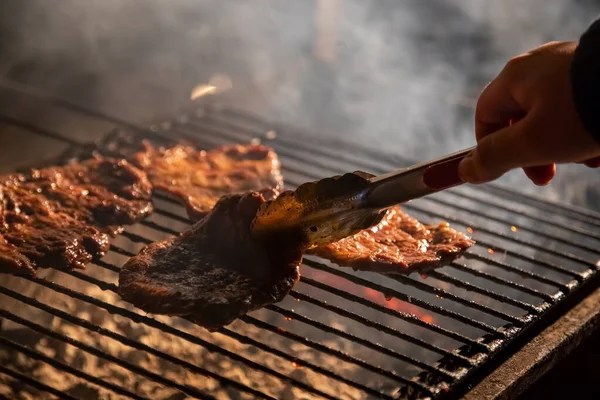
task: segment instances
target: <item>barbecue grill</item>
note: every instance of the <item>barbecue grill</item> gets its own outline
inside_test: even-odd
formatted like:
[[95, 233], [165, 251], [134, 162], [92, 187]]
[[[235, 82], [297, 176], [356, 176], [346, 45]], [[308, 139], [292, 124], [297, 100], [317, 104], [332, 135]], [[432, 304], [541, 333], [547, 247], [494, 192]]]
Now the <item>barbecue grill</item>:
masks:
[[[129, 398], [162, 397], [231, 398], [455, 398], [464, 394], [536, 334], [598, 285], [600, 215], [590, 211], [552, 203], [495, 185], [461, 187], [404, 205], [405, 210], [425, 223], [450, 222], [452, 226], [473, 236], [478, 243], [463, 257], [436, 271], [392, 278], [335, 266], [316, 257], [305, 257], [301, 281], [284, 301], [252, 313], [212, 334], [184, 320], [146, 314], [118, 299], [116, 282], [120, 266], [145, 244], [183, 231], [190, 224], [182, 206], [163, 192], [154, 195], [155, 211], [147, 220], [127, 228], [112, 244], [109, 254], [83, 271], [40, 271], [38, 277], [2, 277], [0, 314], [3, 324], [0, 346], [5, 352], [0, 372], [15, 387], [66, 398], [88, 398], [90, 388]], [[201, 107], [143, 129], [128, 122], [57, 99], [38, 97], [36, 101], [119, 126], [95, 144], [84, 143], [44, 126], [38, 126], [15, 117], [0, 117], [0, 122], [61, 146], [64, 152], [58, 163], [83, 156], [93, 149], [108, 153], [115, 151], [115, 140], [123, 130], [137, 140], [145, 138], [165, 144], [184, 139], [208, 149], [223, 144], [261, 141], [277, 150], [289, 189], [310, 180], [358, 169], [378, 174], [415, 161], [355, 147], [350, 143], [327, 141], [240, 111], [213, 106]], [[67, 375], [72, 383], [68, 392], [60, 384]], [[92, 359], [98, 373], [88, 372]], [[62, 378], [48, 379], [49, 370]], [[522, 390], [521, 383], [511, 390]]]

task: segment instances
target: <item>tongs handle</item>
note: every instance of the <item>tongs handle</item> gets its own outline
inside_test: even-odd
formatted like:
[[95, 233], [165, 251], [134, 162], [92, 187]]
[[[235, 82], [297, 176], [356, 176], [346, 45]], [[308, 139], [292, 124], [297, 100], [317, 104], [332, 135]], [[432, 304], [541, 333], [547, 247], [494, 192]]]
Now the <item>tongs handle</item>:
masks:
[[462, 184], [463, 182], [458, 175], [458, 165], [475, 147], [471, 147], [434, 160], [419, 164], [372, 178], [370, 187], [365, 199], [368, 207], [383, 208], [406, 202], [432, 193]]

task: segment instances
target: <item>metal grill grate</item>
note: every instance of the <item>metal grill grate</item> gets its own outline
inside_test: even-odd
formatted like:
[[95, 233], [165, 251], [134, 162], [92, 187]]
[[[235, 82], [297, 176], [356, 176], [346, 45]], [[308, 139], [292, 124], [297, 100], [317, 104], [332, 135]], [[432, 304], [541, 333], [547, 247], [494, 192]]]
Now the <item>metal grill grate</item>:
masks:
[[[494, 185], [475, 188], [462, 187], [405, 205], [405, 209], [425, 222], [445, 220], [472, 233], [478, 244], [462, 258], [423, 277], [413, 275], [390, 278], [338, 267], [309, 256], [302, 267], [302, 279], [286, 301], [247, 316], [216, 334], [243, 344], [265, 356], [276, 358], [353, 389], [359, 396], [390, 399], [397, 396], [447, 398], [458, 396], [487, 371], [510, 354], [510, 345], [517, 345], [577, 298], [576, 294], [598, 282], [600, 214], [539, 200]], [[357, 169], [380, 174], [408, 162], [392, 156], [357, 148], [351, 144], [327, 142], [287, 128], [268, 124], [253, 116], [235, 111], [207, 108], [158, 125], [138, 135], [162, 141], [187, 139], [206, 149], [230, 142], [245, 143], [257, 138], [276, 149], [283, 164], [283, 174], [290, 189], [305, 181]], [[116, 294], [115, 278], [121, 261], [132, 255], [143, 245], [166, 235], [177, 234], [189, 223], [181, 206], [165, 194], [155, 194], [156, 211], [149, 219], [127, 229], [114, 243], [108, 256], [84, 271], [59, 272], [81, 282], [74, 288], [48, 279], [20, 277], [43, 291], [58, 293], [127, 320], [157, 330], [268, 376], [315, 397], [337, 399], [339, 394], [298, 374], [284, 372], [248, 353], [233, 351], [170, 320], [146, 315], [120, 301], [112, 302], [78, 291], [78, 285], [90, 284]], [[250, 383], [224, 376], [213, 369], [159, 349], [87, 319], [75, 315], [5, 285], [0, 287], [1, 294], [79, 327], [181, 367], [198, 376], [216, 380], [219, 385], [251, 398], [275, 398], [258, 382]], [[166, 376], [102, 350], [4, 308], [0, 310], [1, 317], [156, 382], [197, 398], [213, 398], [210, 391]], [[15, 341], [0, 336], [0, 345], [126, 397], [141, 398], [138, 394], [122, 386], [85, 372]], [[57, 390], [10, 368], [0, 367], [0, 373], [57, 396]], [[79, 148], [73, 140], [11, 118], [0, 120]], [[335, 364], [318, 362], [321, 355], [352, 366], [351, 375], [338, 370]], [[132, 127], [103, 115], [66, 104], [58, 104], [89, 115]], [[308, 359], [303, 351], [294, 350], [296, 344], [320, 357]], [[269, 338], [280, 337], [287, 345], [278, 346]], [[259, 335], [245, 330], [245, 325], [257, 328]], [[270, 130], [277, 131], [277, 139], [268, 140]], [[104, 149], [113, 139], [110, 134], [101, 145]]]

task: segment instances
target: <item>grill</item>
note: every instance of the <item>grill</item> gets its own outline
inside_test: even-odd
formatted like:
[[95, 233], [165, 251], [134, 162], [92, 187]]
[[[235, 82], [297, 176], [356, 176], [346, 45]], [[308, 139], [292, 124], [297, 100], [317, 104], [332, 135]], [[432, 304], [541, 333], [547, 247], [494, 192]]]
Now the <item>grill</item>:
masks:
[[[544, 201], [495, 185], [461, 187], [404, 205], [406, 210], [427, 224], [444, 220], [473, 235], [478, 242], [464, 257], [423, 277], [416, 274], [391, 278], [335, 266], [315, 257], [305, 257], [301, 281], [284, 301], [243, 317], [212, 335], [185, 320], [145, 314], [118, 299], [116, 281], [121, 264], [146, 244], [184, 230], [190, 224], [181, 205], [163, 193], [155, 194], [155, 213], [114, 240], [109, 254], [83, 271], [40, 271], [40, 277], [3, 277], [0, 346], [13, 355], [0, 366], [0, 374], [30, 390], [66, 398], [87, 398], [86, 391], [66, 391], [31, 371], [42, 366], [85, 385], [128, 398], [186, 395], [195, 398], [292, 398], [454, 398], [461, 395], [578, 299], [598, 285], [598, 273], [600, 216], [590, 211]], [[185, 138], [205, 148], [260, 140], [274, 148], [280, 156], [287, 185], [292, 188], [306, 181], [358, 169], [381, 174], [411, 161], [344, 143], [329, 141], [231, 109], [206, 106], [142, 130], [124, 121], [56, 99], [43, 99], [55, 106], [124, 127], [141, 137], [165, 143]], [[61, 162], [97, 147], [109, 153], [116, 131], [92, 146], [17, 118], [1, 117], [0, 122], [25, 130], [34, 136], [66, 145]], [[96, 374], [87, 371], [81, 353], [99, 368]], [[117, 369], [121, 373], [110, 376], [106, 369]], [[6, 326], [16, 327], [12, 336]]]

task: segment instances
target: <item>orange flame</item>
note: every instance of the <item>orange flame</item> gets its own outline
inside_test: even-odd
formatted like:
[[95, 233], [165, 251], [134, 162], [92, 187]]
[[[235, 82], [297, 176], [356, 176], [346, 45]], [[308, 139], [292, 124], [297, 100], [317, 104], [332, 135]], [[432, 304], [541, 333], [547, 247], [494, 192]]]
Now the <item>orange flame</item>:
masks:
[[303, 270], [303, 274], [315, 280], [333, 287], [340, 289], [357, 296], [365, 298], [373, 302], [396, 311], [413, 315], [418, 318], [427, 323], [432, 323], [435, 321], [434, 317], [425, 310], [417, 306], [390, 296], [386, 297], [383, 293], [373, 289], [347, 281], [344, 278], [335, 276], [324, 271], [320, 271], [315, 269]]

